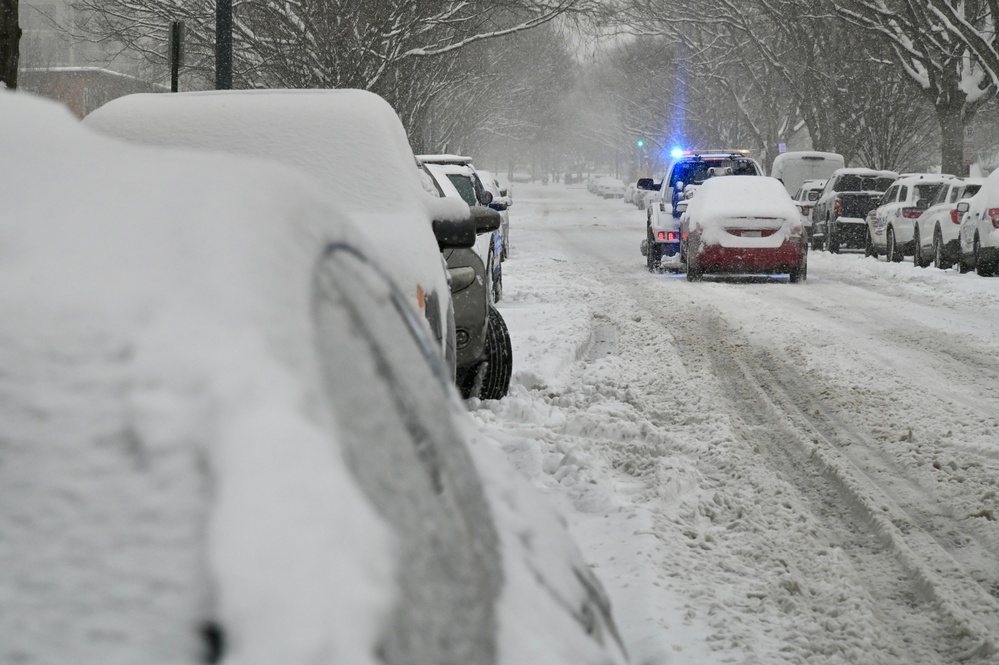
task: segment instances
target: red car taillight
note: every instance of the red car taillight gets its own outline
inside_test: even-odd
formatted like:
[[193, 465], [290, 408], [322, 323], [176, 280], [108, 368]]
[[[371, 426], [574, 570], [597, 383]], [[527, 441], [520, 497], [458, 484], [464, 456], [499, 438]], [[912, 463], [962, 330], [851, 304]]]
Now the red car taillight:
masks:
[[810, 210], [811, 206], [806, 205], [802, 205], [800, 208], [802, 214], [804, 215], [808, 215]]
[[956, 208], [950, 211], [951, 219], [954, 224], [958, 224], [962, 223]]
[[675, 232], [658, 232], [658, 240], [665, 240], [669, 242], [673, 242], [678, 240], [678, 234]]
[[838, 218], [842, 213], [842, 202], [837, 199], [834, 203], [834, 213]]
[[999, 229], [999, 208], [990, 208], [987, 212], [988, 215], [994, 228]]
[[920, 216], [922, 211], [918, 208], [912, 207], [906, 207], [901, 210], [903, 217], [912, 219]]

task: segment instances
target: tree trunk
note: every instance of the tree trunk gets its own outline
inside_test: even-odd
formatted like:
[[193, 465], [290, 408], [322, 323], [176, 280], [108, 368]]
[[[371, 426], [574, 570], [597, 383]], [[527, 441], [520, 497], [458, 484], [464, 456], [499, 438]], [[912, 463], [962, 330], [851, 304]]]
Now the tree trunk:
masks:
[[18, 0], [0, 0], [0, 88], [4, 83], [8, 89], [15, 89], [17, 85], [17, 80], [19, 57], [19, 43], [22, 32], [18, 23]]
[[964, 132], [966, 123], [970, 123], [973, 117], [973, 113], [968, 113], [965, 104], [944, 103], [936, 105], [936, 113], [941, 131], [941, 172], [963, 177], [969, 175], [969, 167], [964, 164], [963, 148], [964, 144]]

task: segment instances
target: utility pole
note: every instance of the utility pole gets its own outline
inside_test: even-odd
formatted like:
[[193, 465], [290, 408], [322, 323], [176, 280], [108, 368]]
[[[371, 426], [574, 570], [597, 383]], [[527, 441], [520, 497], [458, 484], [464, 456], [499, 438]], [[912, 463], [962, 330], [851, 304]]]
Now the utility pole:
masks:
[[232, 90], [232, 62], [233, 58], [232, 41], [232, 0], [216, 0], [216, 80], [215, 89], [220, 90]]
[[0, 87], [5, 86], [10, 89], [16, 89], [17, 83], [19, 56], [19, 43], [22, 33], [18, 20], [18, 0], [0, 0]]

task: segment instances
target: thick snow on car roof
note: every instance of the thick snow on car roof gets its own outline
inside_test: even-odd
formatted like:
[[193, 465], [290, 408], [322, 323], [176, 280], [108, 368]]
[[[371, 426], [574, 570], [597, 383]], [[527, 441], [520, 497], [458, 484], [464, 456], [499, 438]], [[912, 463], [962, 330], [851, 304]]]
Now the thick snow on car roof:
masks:
[[[241, 147], [246, 153], [267, 157], [308, 170], [333, 189], [340, 204], [353, 212], [381, 212], [417, 207], [425, 211], [430, 204], [419, 181], [416, 162], [403, 127], [392, 107], [378, 95], [363, 90], [251, 90], [130, 95], [113, 101], [87, 116], [85, 123], [107, 133], [131, 140], [196, 148], [231, 150], [233, 135], [242, 135]], [[467, 215], [467, 211], [456, 208], [452, 216]]]
[[[0, 218], [0, 366], [3, 462], [0, 466], [0, 599], [0, 662], [194, 663], [201, 649], [197, 622], [225, 621], [228, 635], [273, 662], [296, 662], [288, 648], [343, 653], [344, 662], [372, 663], [378, 627], [394, 590], [390, 536], [337, 454], [308, 388], [317, 385], [309, 288], [315, 258], [308, 250], [324, 239], [358, 238], [322, 188], [294, 170], [250, 160], [126, 145], [89, 132], [65, 108], [18, 93], [0, 93], [0, 190], [5, 212]], [[260, 565], [284, 560], [288, 550], [315, 554], [297, 559], [297, 570], [272, 564], [259, 576]]]
[[794, 220], [798, 218], [799, 213], [783, 185], [777, 179], [758, 176], [721, 176], [707, 179], [699, 188], [696, 195], [690, 201], [687, 214], [699, 221], [745, 217], [772, 217], [779, 216]]
[[870, 176], [895, 179], [899, 177], [898, 173], [894, 171], [873, 169], [860, 167], [846, 167], [848, 168], [837, 169], [833, 174], [833, 176], [840, 175], [855, 175]]

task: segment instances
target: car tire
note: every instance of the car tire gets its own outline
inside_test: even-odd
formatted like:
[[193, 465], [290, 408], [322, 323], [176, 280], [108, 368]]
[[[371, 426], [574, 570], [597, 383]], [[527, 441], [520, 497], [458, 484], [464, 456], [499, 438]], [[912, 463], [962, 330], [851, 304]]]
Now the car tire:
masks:
[[921, 240], [918, 227], [914, 227], [914, 238], [913, 263], [915, 267], [924, 268], [928, 267], [933, 262], [929, 259], [923, 257], [921, 246]]
[[479, 398], [484, 400], [489, 399], [500, 399], [508, 394], [512, 372], [512, 345], [508, 329], [500, 313], [495, 308], [490, 307], [485, 349], [484, 371], [474, 373], [482, 374]]
[[984, 277], [991, 277], [995, 275], [997, 271], [997, 266], [992, 262], [983, 261], [981, 254], [980, 237], [976, 234], [974, 244], [975, 270], [978, 275]]
[[897, 263], [901, 262], [905, 258], [901, 254], [898, 248], [893, 227], [889, 226], [886, 232], [887, 236], [886, 243], [887, 241], [886, 257], [887, 261]]
[[826, 244], [828, 252], [832, 254], [838, 254], [840, 250], [838, 240], [833, 236], [831, 223], [827, 222]]
[[865, 244], [865, 257], [873, 257], [874, 259], [878, 259], [878, 254], [877, 249], [874, 247], [872, 238], [869, 227], [867, 230]]
[[502, 298], [503, 294], [503, 290], [502, 271], [498, 276], [494, 278], [493, 283], [493, 302], [499, 302]]
[[953, 263], [949, 263], [944, 254], [942, 237], [938, 230], [934, 235], [932, 247], [933, 247], [933, 264], [936, 269], [944, 270], [951, 267]]
[[650, 272], [655, 273], [660, 271], [660, 264], [662, 256], [662, 248], [656, 243], [653, 240], [651, 232], [650, 231], [648, 240], [647, 259], [647, 266]]
[[694, 282], [701, 281], [703, 274], [702, 268], [695, 263], [690, 262], [689, 257], [688, 258], [686, 276], [687, 282]]
[[798, 268], [794, 269], [789, 272], [789, 282], [792, 284], [797, 284], [807, 280], [807, 255], [804, 255]]

